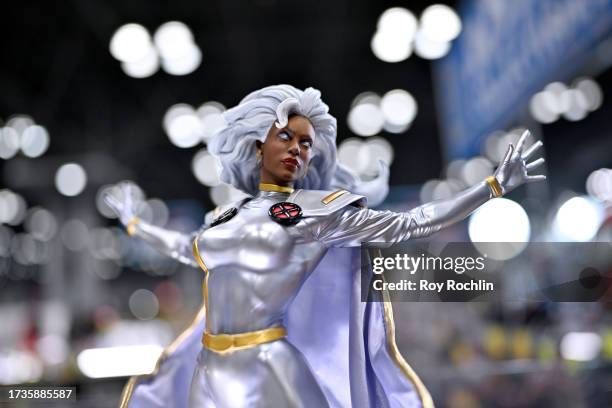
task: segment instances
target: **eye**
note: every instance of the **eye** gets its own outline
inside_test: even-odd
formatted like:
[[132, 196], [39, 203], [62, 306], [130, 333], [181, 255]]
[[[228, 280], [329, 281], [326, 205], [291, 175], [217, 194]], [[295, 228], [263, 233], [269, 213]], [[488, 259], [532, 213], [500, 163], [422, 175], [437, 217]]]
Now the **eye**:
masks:
[[302, 145], [310, 149], [311, 147], [312, 149], [312, 141], [308, 140], [305, 140], [301, 142]]
[[290, 140], [290, 136], [285, 132], [280, 132], [279, 134], [278, 132], [278, 137], [282, 139], [283, 140], [287, 141]]

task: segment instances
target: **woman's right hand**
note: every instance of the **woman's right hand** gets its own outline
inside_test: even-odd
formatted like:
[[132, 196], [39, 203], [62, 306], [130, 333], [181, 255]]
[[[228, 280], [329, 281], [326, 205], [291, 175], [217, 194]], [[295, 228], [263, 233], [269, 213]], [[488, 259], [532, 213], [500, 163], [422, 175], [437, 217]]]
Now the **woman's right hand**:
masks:
[[129, 182], [120, 182], [114, 190], [118, 192], [114, 195], [111, 191], [105, 193], [103, 198], [106, 203], [113, 211], [117, 216], [121, 223], [126, 226], [136, 218], [136, 206], [133, 198], [134, 196], [133, 188]]

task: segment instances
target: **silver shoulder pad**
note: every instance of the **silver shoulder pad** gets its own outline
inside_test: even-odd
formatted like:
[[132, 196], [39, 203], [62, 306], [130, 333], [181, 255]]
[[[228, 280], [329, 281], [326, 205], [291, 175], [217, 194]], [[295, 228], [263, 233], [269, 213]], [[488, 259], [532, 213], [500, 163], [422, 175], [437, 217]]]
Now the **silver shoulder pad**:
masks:
[[210, 211], [205, 214], [204, 223], [206, 225], [210, 225], [212, 222], [226, 211], [232, 208], [240, 209], [246, 202], [253, 197], [248, 197], [240, 200], [221, 205]]
[[354, 194], [344, 190], [331, 191], [315, 190], [300, 190], [295, 191], [288, 197], [287, 201], [298, 204], [302, 209], [304, 217], [325, 216], [351, 204], [365, 208], [366, 200], [364, 196]]

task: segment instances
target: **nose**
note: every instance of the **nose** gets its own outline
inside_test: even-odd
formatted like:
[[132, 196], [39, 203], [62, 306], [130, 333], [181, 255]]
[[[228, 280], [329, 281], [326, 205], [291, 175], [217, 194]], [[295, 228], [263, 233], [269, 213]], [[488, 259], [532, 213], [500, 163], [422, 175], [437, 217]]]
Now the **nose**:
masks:
[[300, 154], [300, 148], [299, 141], [295, 141], [295, 139], [291, 144], [289, 148], [289, 152], [294, 155], [297, 156], [301, 155]]

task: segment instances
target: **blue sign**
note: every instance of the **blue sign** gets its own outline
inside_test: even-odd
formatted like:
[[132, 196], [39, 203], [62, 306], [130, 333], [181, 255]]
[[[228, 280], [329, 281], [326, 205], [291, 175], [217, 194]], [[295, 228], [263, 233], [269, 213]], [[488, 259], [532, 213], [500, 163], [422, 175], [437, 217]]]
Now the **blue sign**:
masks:
[[483, 139], [492, 131], [504, 128], [525, 111], [530, 97], [552, 80], [568, 77], [576, 72], [591, 54], [596, 45], [612, 33], [612, 0], [471, 0], [465, 2], [460, 12], [463, 25], [463, 33], [453, 42], [452, 51], [435, 65], [437, 99], [441, 115], [441, 126], [447, 159], [473, 156], [479, 153]]

